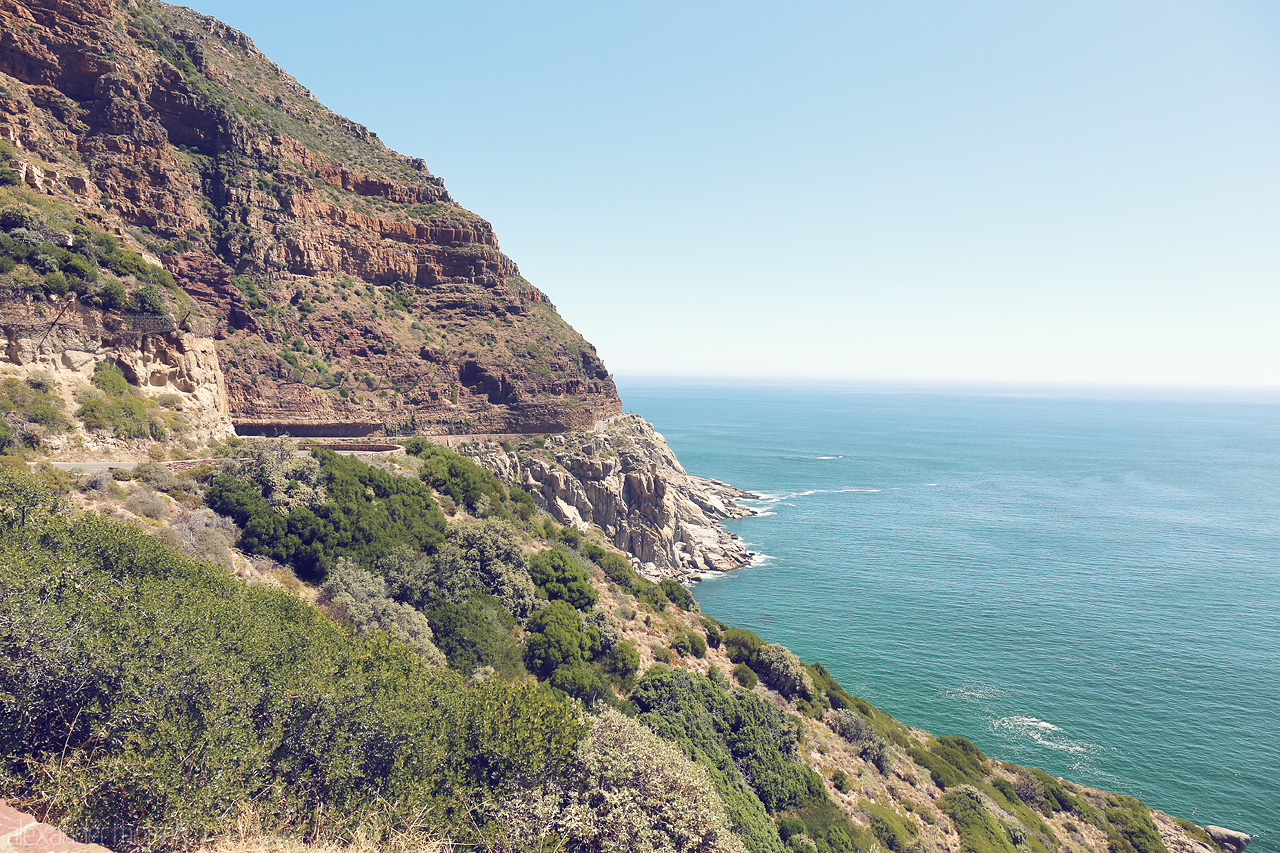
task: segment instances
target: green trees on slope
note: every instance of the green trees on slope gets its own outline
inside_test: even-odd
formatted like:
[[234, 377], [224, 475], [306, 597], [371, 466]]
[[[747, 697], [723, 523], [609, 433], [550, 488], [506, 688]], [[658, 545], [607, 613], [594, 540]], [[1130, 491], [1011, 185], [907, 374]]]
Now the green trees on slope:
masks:
[[302, 576], [320, 580], [340, 557], [347, 557], [365, 571], [377, 571], [378, 559], [400, 545], [427, 552], [444, 540], [445, 521], [426, 484], [393, 475], [356, 460], [319, 449], [314, 453], [327, 476], [324, 501], [313, 508], [297, 505], [285, 515], [275, 509], [262, 494], [261, 488], [223, 474], [216, 477], [205, 494], [205, 502], [211, 509], [234, 520], [243, 532], [243, 548], [293, 566]]
[[469, 685], [451, 671], [435, 668], [384, 632], [362, 637], [281, 590], [243, 585], [216, 567], [191, 562], [140, 531], [95, 517], [46, 515], [36, 502], [24, 524], [17, 512], [0, 514], [0, 729], [0, 774], [8, 796], [69, 826], [147, 827], [153, 832], [182, 827], [198, 831], [225, 828], [240, 803], [253, 802], [268, 820], [295, 831], [348, 833], [375, 816], [391, 832], [427, 825], [452, 836], [481, 838], [487, 829], [459, 816], [478, 814], [509, 790], [555, 776], [584, 731], [574, 706], [532, 686], [494, 680]]

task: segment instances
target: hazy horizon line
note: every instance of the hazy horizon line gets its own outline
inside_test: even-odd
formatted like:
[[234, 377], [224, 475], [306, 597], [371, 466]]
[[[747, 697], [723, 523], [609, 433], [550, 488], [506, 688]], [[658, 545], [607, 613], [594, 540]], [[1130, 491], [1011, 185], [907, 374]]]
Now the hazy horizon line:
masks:
[[721, 387], [790, 387], [852, 391], [961, 393], [1012, 396], [1097, 396], [1120, 399], [1130, 397], [1141, 399], [1236, 399], [1247, 402], [1280, 403], [1280, 386], [1233, 385], [1155, 384], [1058, 381], [947, 380], [761, 376], [668, 374], [659, 373], [611, 373], [616, 384]]

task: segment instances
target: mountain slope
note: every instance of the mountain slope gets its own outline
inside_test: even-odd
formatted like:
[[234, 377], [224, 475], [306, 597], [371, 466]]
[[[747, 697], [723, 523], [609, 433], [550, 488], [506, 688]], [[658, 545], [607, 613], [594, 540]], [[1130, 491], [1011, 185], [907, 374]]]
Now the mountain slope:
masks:
[[621, 410], [615, 387], [593, 347], [561, 319], [545, 295], [522, 277], [515, 263], [500, 251], [490, 224], [457, 204], [423, 162], [391, 152], [368, 130], [327, 110], [237, 31], [191, 10], [155, 2], [0, 2], [0, 158], [28, 187], [75, 204], [85, 222], [112, 230], [170, 272], [213, 324], [226, 376], [232, 419], [242, 431], [342, 434], [379, 432], [554, 432], [586, 427]]

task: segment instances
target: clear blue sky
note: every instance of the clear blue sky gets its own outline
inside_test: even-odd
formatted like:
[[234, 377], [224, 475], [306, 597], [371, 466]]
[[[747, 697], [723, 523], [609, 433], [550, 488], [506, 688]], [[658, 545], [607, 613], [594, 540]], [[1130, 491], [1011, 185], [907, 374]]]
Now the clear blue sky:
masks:
[[240, 29], [334, 110], [368, 126], [394, 149], [425, 159], [460, 204], [494, 222], [502, 247], [599, 351], [614, 373], [831, 379], [1280, 387], [1280, 5], [1272, 0], [1169, 0], [774, 2], [704, 0], [618, 4], [489, 0], [444, 3], [209, 0], [196, 7]]

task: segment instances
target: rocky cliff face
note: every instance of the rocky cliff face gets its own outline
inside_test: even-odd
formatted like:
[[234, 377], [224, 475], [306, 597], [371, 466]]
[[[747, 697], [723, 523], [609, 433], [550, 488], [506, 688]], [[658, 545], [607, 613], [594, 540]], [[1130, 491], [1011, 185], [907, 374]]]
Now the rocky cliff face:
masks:
[[170, 271], [210, 325], [226, 374], [230, 415], [242, 431], [304, 434], [394, 432], [553, 432], [585, 428], [621, 410], [612, 380], [593, 347], [564, 322], [547, 299], [499, 249], [490, 224], [458, 205], [422, 162], [390, 152], [370, 131], [324, 109], [308, 91], [263, 56], [243, 34], [188, 9], [134, 0], [0, 0], [0, 166], [14, 171], [25, 187], [76, 205], [84, 222], [111, 231]]
[[551, 437], [542, 448], [526, 445], [508, 451], [495, 441], [466, 448], [476, 460], [511, 485], [523, 487], [562, 524], [583, 528], [598, 526], [617, 547], [635, 558], [642, 573], [653, 579], [671, 577], [687, 581], [706, 572], [725, 571], [748, 565], [754, 555], [718, 524], [723, 520], [753, 514], [736, 501], [754, 496], [719, 481], [691, 476], [685, 471], [661, 435], [639, 416], [628, 414], [605, 420], [589, 433]]
[[[67, 300], [53, 305], [28, 300], [9, 300], [0, 309], [0, 378], [14, 376], [23, 380], [40, 371], [51, 376], [68, 412], [76, 411], [75, 392], [91, 384], [96, 366], [106, 361], [118, 365], [140, 396], [157, 398], [169, 394], [170, 405], [183, 416], [183, 437], [198, 442], [224, 439], [233, 433], [226, 388], [214, 341], [196, 329], [182, 330], [169, 318], [132, 317]], [[105, 435], [89, 432], [47, 437], [43, 442], [53, 450], [63, 450], [68, 442], [78, 442], [89, 451], [108, 451], [124, 445]]]

